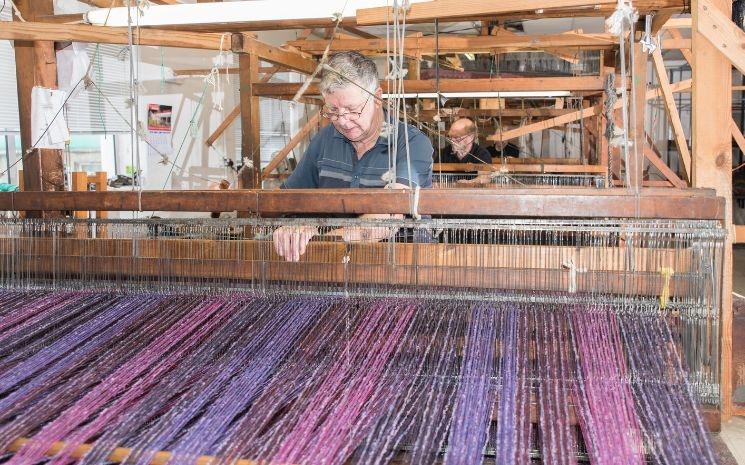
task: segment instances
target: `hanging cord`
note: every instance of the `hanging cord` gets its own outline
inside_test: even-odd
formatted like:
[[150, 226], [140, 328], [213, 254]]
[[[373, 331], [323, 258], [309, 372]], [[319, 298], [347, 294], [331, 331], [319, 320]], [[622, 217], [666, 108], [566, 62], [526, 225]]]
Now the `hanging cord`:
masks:
[[[627, 86], [626, 55], [625, 47], [626, 37], [626, 28], [629, 27], [631, 31], [630, 39], [633, 44], [633, 25], [638, 18], [638, 15], [632, 5], [630, 0], [618, 0], [617, 7], [613, 14], [606, 21], [606, 25], [608, 30], [611, 34], [619, 36], [620, 55], [621, 65], [621, 75], [622, 83], [621, 87], [622, 109], [622, 118], [624, 125], [622, 150], [627, 169], [625, 171], [626, 185], [630, 187], [630, 173], [628, 169], [629, 145], [628, 133], [629, 121]], [[633, 66], [633, 53], [631, 53], [632, 57], [632, 68]]]
[[323, 69], [328, 59], [329, 52], [341, 23], [343, 19], [343, 17], [348, 1], [346, 0], [341, 11], [334, 14], [332, 18], [334, 25], [331, 36], [322, 56], [317, 66], [311, 75], [305, 81], [301, 87], [300, 87], [291, 101], [295, 103], [299, 102], [300, 98], [304, 95], [311, 83], [316, 77], [322, 68]]

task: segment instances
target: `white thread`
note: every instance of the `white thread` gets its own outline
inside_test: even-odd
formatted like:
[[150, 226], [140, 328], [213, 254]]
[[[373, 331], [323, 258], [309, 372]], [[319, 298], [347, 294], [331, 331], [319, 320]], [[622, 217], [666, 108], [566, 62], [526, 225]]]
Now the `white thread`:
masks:
[[411, 211], [411, 215], [414, 219], [419, 220], [421, 219], [421, 215], [418, 212], [418, 207], [420, 195], [420, 186], [418, 185], [414, 188], [413, 197]]
[[638, 14], [631, 4], [631, 0], [626, 1], [624, 0], [619, 0], [615, 11], [605, 22], [608, 32], [614, 35], [621, 36], [624, 32], [626, 24], [631, 24], [638, 19]]
[[569, 274], [568, 293], [576, 293], [578, 289], [577, 280], [577, 274], [587, 272], [587, 269], [583, 268], [578, 268], [575, 263], [573, 259], [570, 259], [562, 264], [563, 268], [567, 269], [569, 270]]

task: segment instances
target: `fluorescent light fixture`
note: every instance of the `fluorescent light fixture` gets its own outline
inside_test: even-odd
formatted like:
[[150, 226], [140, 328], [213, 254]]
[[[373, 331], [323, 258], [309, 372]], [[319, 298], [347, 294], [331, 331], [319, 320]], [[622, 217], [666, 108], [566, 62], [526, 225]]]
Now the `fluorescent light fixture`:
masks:
[[[533, 98], [540, 99], [545, 98], [547, 99], [552, 98], [567, 97], [572, 94], [568, 91], [514, 91], [496, 92], [491, 91], [487, 92], [444, 92], [439, 94], [446, 98]], [[422, 93], [409, 93], [399, 94], [397, 95], [406, 98], [437, 98], [438, 94], [431, 92], [424, 92]], [[389, 98], [391, 94], [383, 94], [382, 98]]]
[[[357, 9], [387, 6], [391, 2], [384, 0], [332, 0], [292, 2], [291, 6], [278, 7], [279, 0], [252, 0], [231, 2], [166, 5], [153, 5], [143, 10], [142, 15], [138, 17], [137, 7], [130, 7], [132, 20], [141, 26], [154, 26], [200, 24], [304, 20], [327, 18], [331, 27], [336, 14], [342, 13], [344, 17], [354, 17]], [[112, 9], [104, 8], [93, 9], [85, 14], [85, 21], [91, 25], [123, 27], [128, 25], [128, 12], [126, 6]], [[428, 0], [411, 0], [412, 4]]]

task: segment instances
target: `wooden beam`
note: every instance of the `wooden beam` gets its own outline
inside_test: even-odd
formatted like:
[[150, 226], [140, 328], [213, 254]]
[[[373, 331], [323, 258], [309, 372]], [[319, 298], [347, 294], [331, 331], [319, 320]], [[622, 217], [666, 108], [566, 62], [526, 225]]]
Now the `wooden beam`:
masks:
[[[540, 10], [545, 10], [567, 8], [583, 8], [592, 9], [597, 5], [610, 4], [613, 0], [502, 0], [498, 2], [490, 0], [473, 0], [465, 3], [461, 0], [435, 0], [433, 1], [412, 4], [406, 14], [406, 22], [432, 22], [436, 20], [449, 20], [477, 16], [493, 16]], [[389, 7], [376, 7], [356, 10], [357, 25], [382, 25], [393, 18], [393, 9]]]
[[678, 39], [664, 39], [660, 41], [660, 48], [667, 50], [691, 49], [691, 39], [686, 39], [682, 37]]
[[716, 7], [716, 0], [701, 0], [697, 2], [698, 8], [696, 12], [697, 16], [697, 32], [711, 44], [729, 60], [741, 73], [745, 74], [745, 33], [736, 25], [731, 21], [729, 15], [725, 15], [720, 9]]
[[671, 124], [676, 144], [686, 175], [690, 180], [691, 166], [691, 155], [688, 147], [688, 143], [684, 133], [682, 122], [679, 115], [670, 86], [667, 73], [660, 50], [656, 49], [652, 56], [656, 74], [660, 83], [660, 87], [663, 92], [663, 98]]
[[646, 143], [643, 144], [643, 151], [644, 155], [655, 168], [670, 182], [673, 187], [682, 188], [689, 187], [686, 181], [680, 179], [677, 175], [662, 159], [654, 144], [654, 142], [650, 136], [645, 133]]
[[[688, 62], [689, 66], [692, 66], [693, 60], [690, 48], [681, 48], [679, 49], [684, 58]], [[681, 33], [678, 29], [669, 29], [669, 32], [672, 37], [677, 40], [683, 40]]]
[[730, 118], [730, 123], [729, 127], [732, 137], [735, 141], [742, 152], [745, 153], [745, 138], [742, 133], [740, 129], [734, 119]]
[[249, 54], [255, 55], [260, 59], [282, 67], [307, 74], [311, 74], [315, 71], [317, 64], [315, 60], [301, 53], [269, 45], [256, 39], [249, 34], [245, 33], [234, 33], [231, 37], [231, 49], [234, 53]]
[[[79, 192], [50, 192], [40, 195], [30, 192], [0, 193], [0, 210], [96, 210], [125, 211], [179, 211], [202, 212], [248, 210], [261, 214], [302, 213], [324, 214], [410, 213], [413, 192], [406, 190], [368, 189], [284, 189], [278, 190], [171, 191]], [[626, 190], [574, 188], [529, 189], [515, 188], [502, 190], [494, 189], [424, 189], [420, 191], [418, 213], [436, 215], [480, 215], [500, 217], [564, 218], [621, 218], [720, 219], [724, 217], [725, 200], [704, 189], [643, 189], [639, 196], [630, 194]]]
[[[604, 90], [604, 84], [599, 76], [578, 76], [574, 77], [540, 77], [518, 78], [468, 79], [439, 79], [439, 92], [530, 91], [565, 90], [570, 91], [598, 92]], [[294, 96], [302, 83], [266, 83], [256, 85], [256, 95], [268, 97], [286, 95]], [[404, 80], [405, 92], [418, 93], [429, 93], [437, 91], [437, 80]], [[308, 88], [305, 95], [320, 95], [317, 84], [313, 83]], [[384, 93], [388, 92], [390, 83], [384, 80], [381, 84]]]
[[[21, 135], [21, 146], [24, 189], [30, 191], [64, 191], [64, 169], [62, 151], [50, 149], [36, 149], [29, 151], [37, 141], [32, 140], [31, 127], [32, 90], [33, 86], [57, 89], [57, 70], [54, 43], [50, 41], [36, 41], [32, 42], [16, 41], [15, 46], [16, 70], [19, 116]], [[33, 21], [37, 15], [53, 14], [53, 0], [34, 0], [32, 5], [32, 0], [18, 0], [16, 4], [22, 16], [27, 19]], [[14, 22], [1, 22], [22, 27], [28, 23], [17, 23], [14, 16]], [[60, 213], [55, 214], [45, 216], [55, 216]], [[35, 216], [32, 212], [29, 216]]]
[[[200, 69], [173, 69], [174, 76], [203, 76], [207, 75], [212, 71], [211, 68], [202, 68]], [[238, 68], [219, 68], [218, 70], [219, 74], [225, 75], [226, 74], [238, 74]]]
[[[452, 35], [438, 38], [430, 37], [407, 37], [404, 41], [404, 50], [411, 55], [425, 54], [432, 55], [439, 49], [439, 54], [462, 53], [491, 53], [497, 50], [505, 51], [532, 50], [552, 50], [558, 48], [587, 49], [611, 49], [617, 46], [618, 38], [612, 35], [603, 33], [595, 34], [582, 34], [572, 32], [563, 34], [537, 35], [500, 34], [489, 36], [460, 36]], [[355, 50], [361, 53], [374, 53], [383, 54], [387, 53], [389, 46], [385, 38], [379, 39], [346, 39], [334, 40], [330, 47], [331, 51]], [[287, 43], [313, 55], [322, 55], [329, 44], [327, 40], [296, 40]]]
[[732, 244], [733, 237], [732, 218], [732, 150], [731, 131], [726, 130], [731, 121], [732, 81], [731, 62], [716, 50], [723, 50], [742, 65], [742, 32], [730, 21], [731, 9], [731, 0], [694, 0], [691, 5], [693, 18], [692, 41], [693, 62], [692, 69], [693, 86], [692, 101], [692, 163], [691, 186], [712, 188], [727, 202], [723, 222], [727, 234], [722, 263], [723, 275], [721, 292], [722, 311], [720, 327], [721, 335], [721, 358], [720, 385], [722, 421], [727, 422], [732, 414]]
[[672, 18], [668, 19], [662, 27], [664, 29], [690, 29], [692, 24], [692, 18], [688, 17], [679, 17], [677, 18]]
[[259, 99], [255, 94], [254, 88], [258, 80], [259, 60], [258, 55], [246, 54], [239, 54], [240, 100], [241, 128], [241, 153], [243, 158], [251, 160], [253, 165], [253, 175], [252, 184], [248, 186], [238, 186], [242, 188], [261, 188], [261, 172], [260, 113]]
[[462, 163], [434, 163], [432, 171], [436, 173], [441, 172], [498, 172], [502, 171], [510, 173], [527, 173], [550, 174], [600, 174], [605, 173], [607, 167], [596, 165], [568, 164], [534, 163], [536, 164], [513, 164], [507, 163], [503, 165], [499, 163], [492, 164]]
[[344, 30], [360, 37], [364, 39], [378, 39], [379, 37], [375, 35], [348, 24], [341, 24], [340, 27]]
[[206, 143], [207, 146], [212, 146], [216, 140], [220, 137], [240, 114], [241, 112], [241, 108], [240, 104], [231, 110], [215, 131], [207, 138]]
[[670, 11], [665, 11], [658, 14], [655, 14], [652, 20], [651, 31], [652, 36], [656, 36], [659, 32], [671, 18], [674, 12]]
[[437, 114], [443, 117], [495, 117], [500, 116], [508, 118], [535, 117], [553, 117], [571, 113], [575, 110], [568, 109], [542, 108], [532, 108], [534, 107], [520, 108], [488, 109], [452, 107], [454, 108], [442, 108], [439, 110], [419, 110], [419, 117], [424, 120], [433, 118]]
[[270, 161], [264, 169], [262, 175], [262, 180], [266, 180], [269, 176], [298, 144], [311, 132], [313, 128], [317, 127], [321, 116], [320, 110], [312, 116], [304, 125], [290, 140]]
[[[196, 32], [241, 32], [248, 31], [323, 28], [328, 27], [332, 20], [327, 16], [322, 17], [294, 19], [246, 21], [225, 23], [216, 23], [186, 24], [158, 26], [157, 29], [165, 29]], [[577, 7], [546, 9], [541, 8], [486, 17], [482, 15], [474, 15], [458, 19], [458, 21], [470, 21], [495, 20], [499, 21], [556, 18], [563, 18], [576, 16], [607, 17], [615, 11], [616, 3], [611, 2], [600, 4], [595, 4], [591, 7]], [[634, 2], [634, 6], [642, 15], [653, 12], [672, 11], [680, 14], [686, 9], [687, 3], [682, 0], [639, 0]], [[357, 25], [356, 20], [353, 16], [343, 17], [342, 25]], [[468, 5], [464, 4], [463, 11], [467, 11]]]
[[[527, 125], [510, 130], [499, 132], [487, 137], [487, 140], [504, 141], [516, 138], [533, 132], [540, 131], [576, 121], [580, 119], [596, 116], [601, 114], [603, 110], [603, 104], [598, 104], [591, 107], [576, 111], [563, 115]], [[670, 86], [670, 91], [677, 92], [689, 88], [691, 85], [691, 79], [678, 82]], [[662, 94], [662, 89], [654, 89], [646, 91], [646, 100], [658, 97]], [[618, 109], [622, 107], [622, 101], [618, 100], [613, 109]]]
[[[24, 23], [6, 22], [0, 22], [0, 39], [36, 41], [69, 41], [126, 45], [128, 41], [128, 33], [127, 28], [121, 28], [94, 26], [78, 24], [53, 24], [28, 21]], [[220, 40], [221, 34], [192, 32], [178, 32], [156, 29], [150, 29], [140, 28], [139, 33], [135, 30], [134, 40], [135, 44], [213, 50], [220, 50]]]

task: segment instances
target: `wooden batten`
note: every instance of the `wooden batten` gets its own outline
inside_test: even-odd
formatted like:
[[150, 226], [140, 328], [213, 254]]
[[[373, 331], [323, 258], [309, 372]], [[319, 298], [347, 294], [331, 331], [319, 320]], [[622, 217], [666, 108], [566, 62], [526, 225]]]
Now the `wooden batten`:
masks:
[[[333, 213], [346, 214], [389, 213], [410, 214], [412, 210], [413, 192], [404, 190], [336, 189], [290, 190], [182, 191], [104, 192], [49, 192], [42, 196], [27, 192], [0, 193], [0, 210], [49, 210], [172, 211], [192, 212], [249, 211], [262, 215], [273, 215], [289, 213], [329, 214]], [[712, 191], [699, 189], [642, 189], [639, 196], [629, 194], [626, 190], [574, 188], [556, 188], [536, 189], [513, 188], [504, 190], [492, 189], [427, 189], [420, 191], [418, 210], [420, 214], [466, 216], [472, 215], [505, 217], [558, 218], [619, 218], [724, 219], [724, 199], [715, 196]]]

